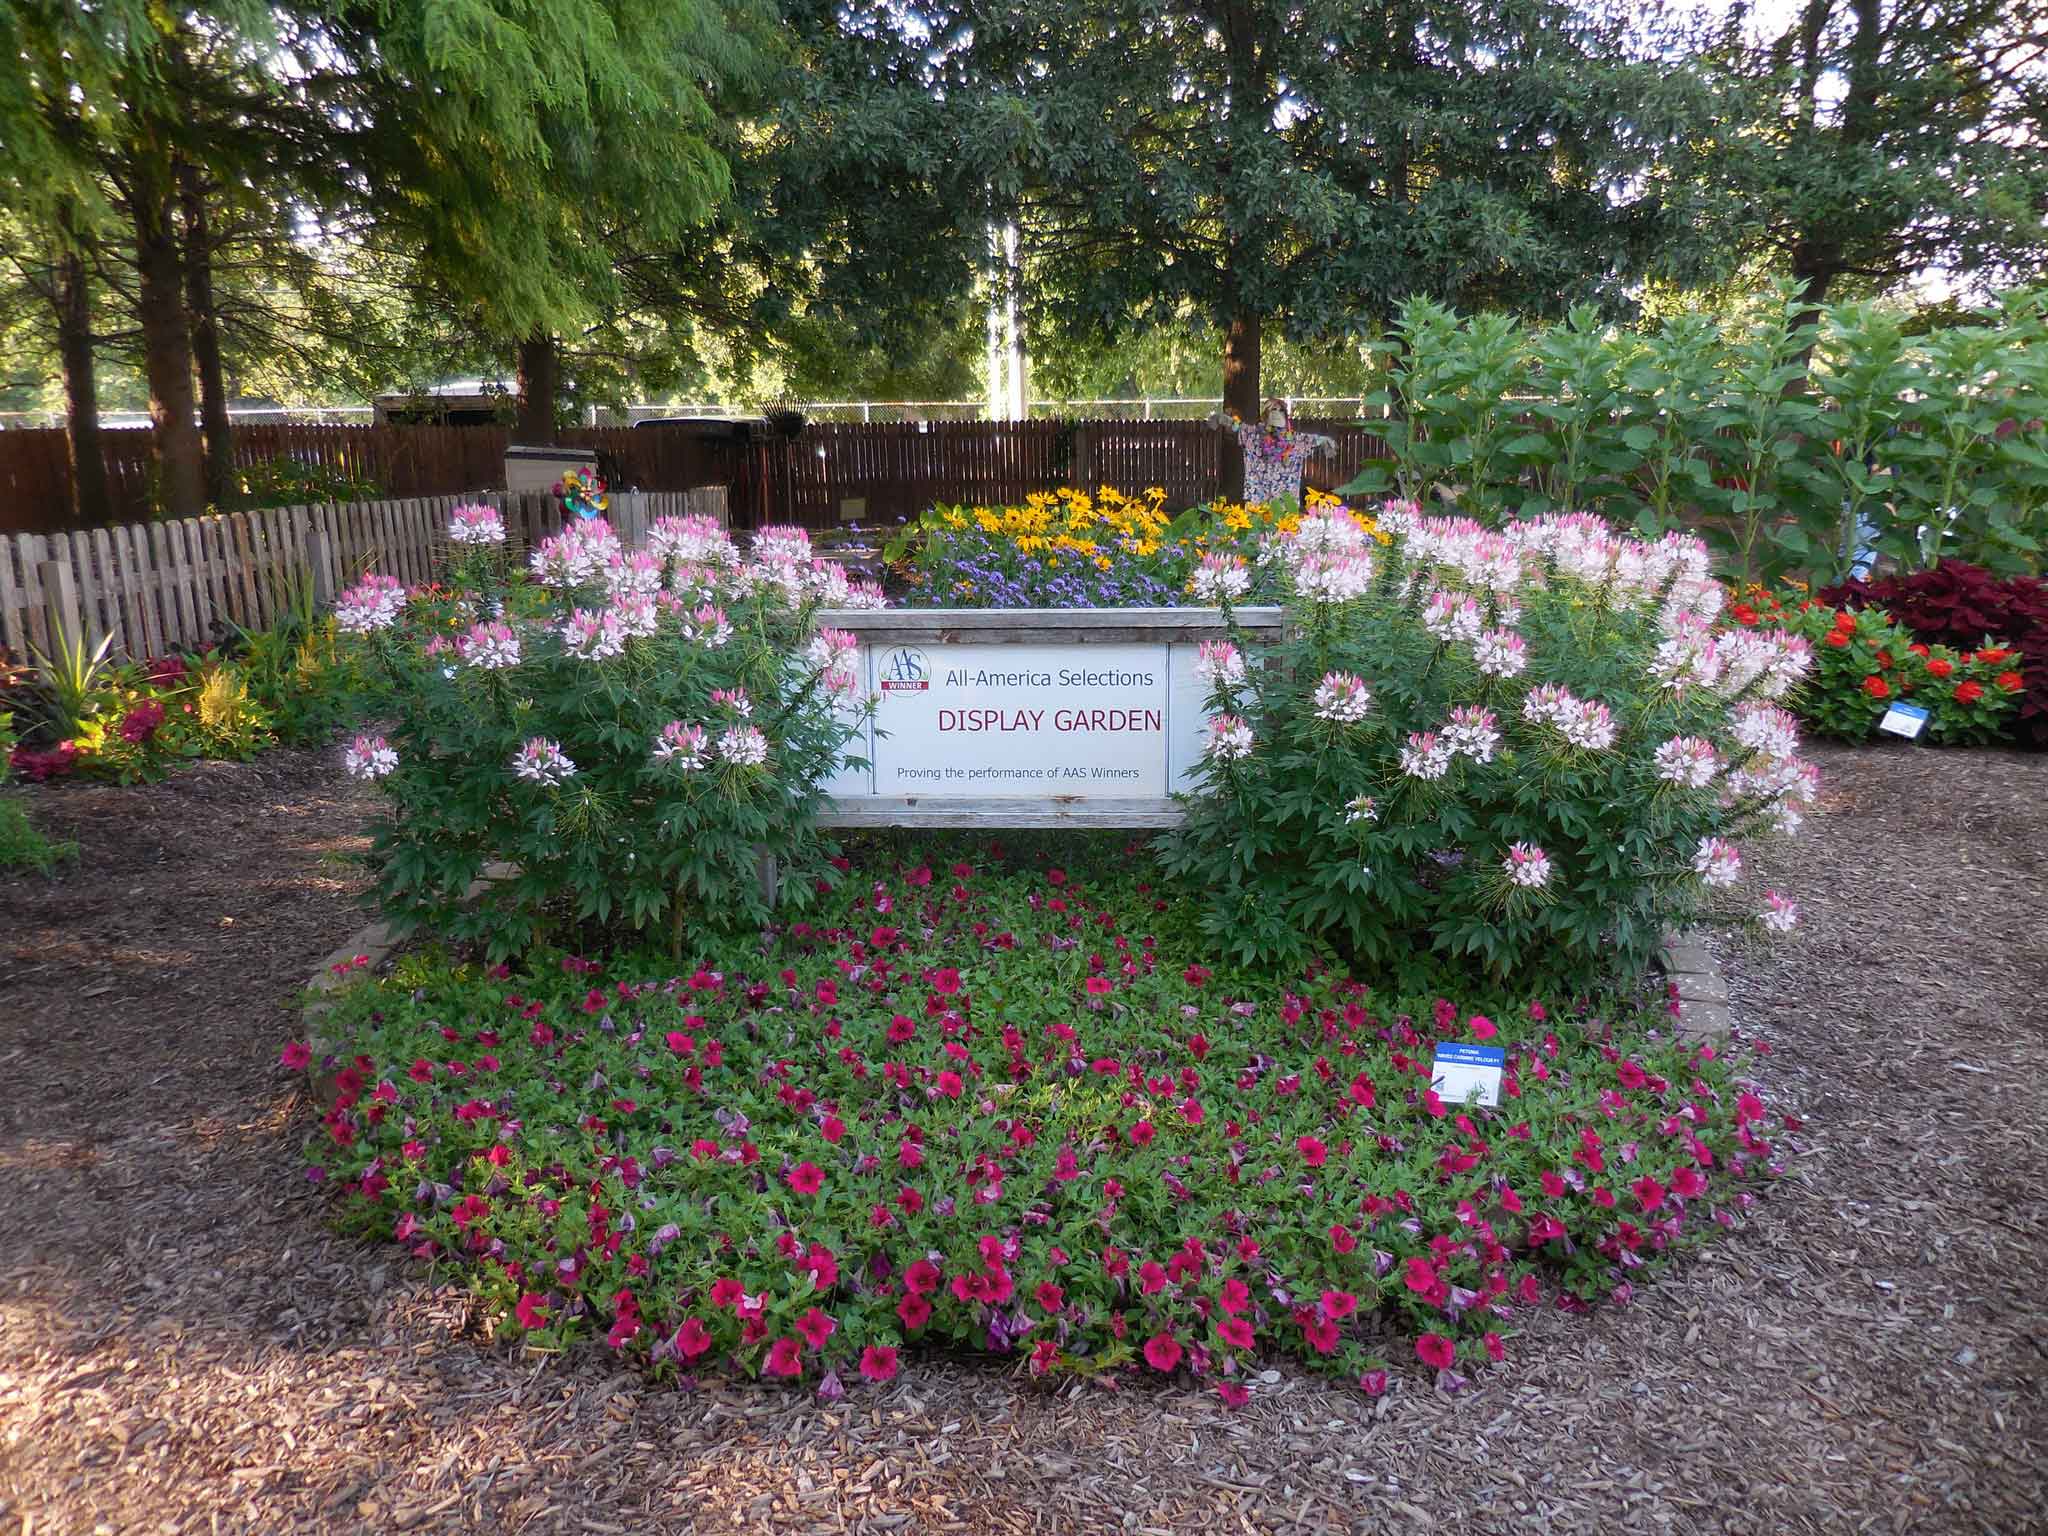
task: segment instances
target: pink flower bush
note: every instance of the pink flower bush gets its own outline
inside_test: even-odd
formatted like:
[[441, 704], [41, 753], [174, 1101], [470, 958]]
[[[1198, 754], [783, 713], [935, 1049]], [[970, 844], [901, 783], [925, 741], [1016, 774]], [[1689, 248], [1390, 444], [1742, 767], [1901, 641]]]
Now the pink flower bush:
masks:
[[[750, 558], [710, 519], [660, 519], [643, 548], [628, 548], [602, 518], [577, 518], [531, 551], [517, 578], [507, 572], [488, 507], [460, 510], [450, 532], [458, 553], [440, 584], [411, 593], [384, 576], [365, 577], [338, 605], [352, 660], [374, 673], [384, 698], [380, 751], [350, 750], [350, 771], [377, 782], [391, 811], [374, 851], [383, 916], [403, 933], [422, 926], [480, 941], [496, 960], [566, 923], [675, 943], [696, 923], [745, 924], [765, 916], [756, 859], [767, 853], [799, 890], [822, 871], [824, 852], [810, 823], [824, 786], [873, 705], [862, 697], [857, 637], [816, 623], [821, 604], [872, 602], [835, 563], [814, 559], [802, 529], [764, 530]], [[516, 866], [521, 874], [469, 896], [479, 872], [492, 862]]]
[[[1279, 576], [1289, 625], [1238, 682], [1211, 685], [1207, 708], [1259, 749], [1239, 755], [1211, 748], [1194, 767], [1188, 817], [1164, 842], [1168, 873], [1210, 896], [1201, 923], [1220, 953], [1258, 963], [1300, 962], [1321, 943], [1354, 960], [1383, 966], [1428, 948], [1534, 984], [1578, 984], [1597, 973], [1632, 979], [1651, 963], [1658, 935], [1674, 926], [1762, 921], [1756, 902], [1737, 895], [1745, 840], [1795, 832], [1816, 795], [1817, 773], [1797, 755], [1796, 721], [1777, 703], [1812, 663], [1810, 650], [1720, 619], [1725, 592], [1712, 578], [1705, 545], [1685, 534], [1644, 540], [1585, 514], [1532, 518], [1494, 528], [1389, 504], [1378, 519], [1393, 545], [1361, 554], [1372, 575], [1341, 590], [1323, 578], [1333, 545], [1322, 521], [1272, 539], [1260, 562]], [[1253, 632], [1233, 628], [1229, 644], [1251, 645]]]

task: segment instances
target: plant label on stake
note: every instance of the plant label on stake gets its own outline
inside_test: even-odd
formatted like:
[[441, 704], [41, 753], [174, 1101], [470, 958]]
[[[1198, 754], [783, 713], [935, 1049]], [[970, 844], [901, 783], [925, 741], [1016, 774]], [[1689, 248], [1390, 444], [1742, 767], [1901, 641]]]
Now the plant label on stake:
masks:
[[1878, 724], [1878, 730], [1910, 739], [1917, 739], [1931, 714], [1927, 708], [1906, 702], [1900, 701], [1891, 703]]
[[1475, 1090], [1477, 1105], [1497, 1108], [1505, 1062], [1505, 1051], [1502, 1047], [1441, 1042], [1435, 1047], [1431, 1086], [1445, 1104], [1459, 1104], [1473, 1101]]

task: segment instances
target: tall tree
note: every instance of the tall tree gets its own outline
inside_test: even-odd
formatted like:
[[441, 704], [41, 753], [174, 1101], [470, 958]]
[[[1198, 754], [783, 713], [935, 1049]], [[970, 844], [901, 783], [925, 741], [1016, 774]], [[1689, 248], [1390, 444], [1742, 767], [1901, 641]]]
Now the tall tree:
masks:
[[1275, 322], [1297, 340], [1356, 333], [1382, 324], [1404, 298], [1420, 293], [1460, 304], [1555, 315], [1589, 298], [1618, 309], [1632, 278], [1705, 264], [1711, 253], [1659, 174], [1659, 155], [1696, 122], [1704, 97], [1687, 72], [1651, 55], [1640, 19], [1538, 0], [1041, 0], [1025, 8], [972, 0], [850, 0], [834, 9], [838, 46], [865, 60], [893, 38], [900, 61], [850, 74], [847, 93], [896, 130], [866, 140], [966, 162], [979, 184], [954, 174], [935, 188], [1022, 227], [1026, 302], [1104, 337], [1199, 316], [1221, 339], [1225, 402], [1243, 417], [1256, 414], [1262, 386], [1262, 340]]
[[73, 215], [58, 213], [51, 299], [65, 402], [66, 442], [72, 493], [71, 516], [78, 526], [97, 526], [109, 520], [110, 502], [99, 415], [93, 328], [93, 292], [83, 236]]
[[2038, 281], [2048, 268], [2048, 5], [2041, 0], [1802, 0], [1780, 27], [1768, 30], [1744, 3], [1710, 23], [1709, 58], [1724, 89], [1721, 130], [1690, 142], [1682, 162], [1707, 190], [1732, 199], [1750, 252], [1766, 254], [1813, 309], [1843, 291], [1882, 292], [1930, 270], [1981, 284]]
[[132, 219], [140, 324], [162, 507], [169, 517], [197, 516], [206, 506], [202, 440], [196, 418], [190, 322], [184, 283], [184, 248], [176, 219], [176, 162], [170, 146], [161, 139], [136, 137], [117, 175]]
[[204, 448], [204, 483], [207, 502], [217, 507], [226, 505], [232, 476], [232, 427], [228, 407], [221, 320], [214, 284], [216, 242], [204, 174], [188, 161], [178, 166], [179, 204], [183, 225], [186, 302], [191, 332], [191, 347], [199, 388], [200, 417]]
[[522, 384], [520, 427], [548, 441], [554, 433], [562, 333], [599, 321], [620, 304], [619, 251], [684, 241], [716, 211], [729, 192], [733, 115], [750, 100], [773, 36], [772, 17], [752, 0], [453, 0], [439, 7], [396, 6], [388, 0], [335, 0], [317, 24], [320, 56], [349, 61], [312, 87], [361, 130], [346, 147], [357, 195], [389, 236], [409, 244], [422, 279], [439, 288], [476, 330], [516, 357]]

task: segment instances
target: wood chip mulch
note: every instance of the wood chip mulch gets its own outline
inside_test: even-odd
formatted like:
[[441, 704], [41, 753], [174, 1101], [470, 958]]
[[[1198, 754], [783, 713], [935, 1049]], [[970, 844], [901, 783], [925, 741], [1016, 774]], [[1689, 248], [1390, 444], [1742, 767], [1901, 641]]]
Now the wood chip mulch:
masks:
[[30, 802], [46, 830], [80, 841], [76, 867], [0, 882], [0, 1533], [378, 1531], [617, 1532], [1309, 1532], [1383, 1530], [2024, 1532], [2044, 1530], [2048, 1463], [2048, 1132], [2048, 757], [1901, 748], [1818, 753], [1829, 779], [1820, 813], [1776, 874], [1808, 914], [1803, 939], [1770, 955], [1726, 951], [1738, 1019], [1768, 1038], [1771, 1104], [1805, 1118], [1792, 1171], [1740, 1230], [1614, 1310], [1536, 1318], [1511, 1341], [1511, 1360], [1453, 1399], [1408, 1370], [1378, 1402], [1281, 1368], [1238, 1413], [1207, 1396], [1138, 1384], [1045, 1391], [994, 1364], [919, 1361], [897, 1382], [835, 1403], [742, 1382], [685, 1394], [616, 1370], [596, 1347], [559, 1361], [483, 1341], [455, 1290], [398, 1254], [333, 1237], [299, 1155], [313, 1116], [274, 1061], [307, 974], [358, 926], [361, 797], [323, 756], [277, 753], [247, 765], [204, 765], [158, 787], [46, 786]]

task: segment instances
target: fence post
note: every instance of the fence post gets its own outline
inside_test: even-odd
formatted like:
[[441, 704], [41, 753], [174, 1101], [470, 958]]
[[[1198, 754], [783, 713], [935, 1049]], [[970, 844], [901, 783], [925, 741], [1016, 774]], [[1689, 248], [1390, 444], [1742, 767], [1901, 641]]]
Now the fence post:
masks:
[[72, 566], [68, 558], [45, 560], [39, 568], [53, 651], [68, 645], [84, 645], [90, 648], [91, 641], [84, 633], [84, 623]]
[[325, 530], [317, 526], [308, 526], [305, 536], [305, 553], [310, 566], [313, 604], [315, 613], [324, 613], [332, 607], [335, 594], [330, 555], [330, 540]]

